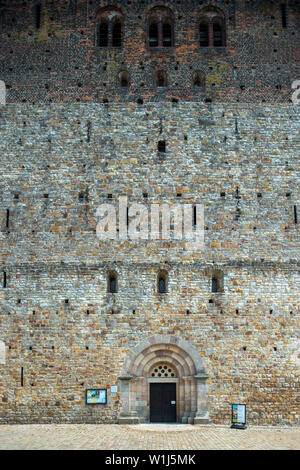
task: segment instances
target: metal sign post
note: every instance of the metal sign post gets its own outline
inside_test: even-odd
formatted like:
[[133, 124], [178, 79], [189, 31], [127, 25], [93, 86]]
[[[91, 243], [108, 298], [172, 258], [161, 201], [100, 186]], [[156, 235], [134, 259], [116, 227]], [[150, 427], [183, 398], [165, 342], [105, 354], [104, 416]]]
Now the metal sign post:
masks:
[[246, 429], [246, 405], [242, 404], [232, 404], [232, 423], [231, 428], [238, 429]]

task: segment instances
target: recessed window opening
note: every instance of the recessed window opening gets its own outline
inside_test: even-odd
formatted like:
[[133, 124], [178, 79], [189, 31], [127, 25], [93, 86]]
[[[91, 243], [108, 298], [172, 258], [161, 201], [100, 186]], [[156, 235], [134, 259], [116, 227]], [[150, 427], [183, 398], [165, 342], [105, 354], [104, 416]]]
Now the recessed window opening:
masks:
[[35, 6], [35, 28], [38, 29], [40, 28], [41, 24], [41, 5], [40, 3]]
[[298, 222], [297, 211], [297, 207], [298, 206], [294, 205], [294, 223], [297, 224]]
[[158, 144], [158, 151], [164, 153], [166, 152], [166, 142], [164, 141], [159, 141]]
[[121, 71], [119, 75], [119, 79], [120, 87], [125, 88], [127, 88], [129, 85], [129, 76], [128, 72], [124, 71]]
[[282, 27], [285, 28], [287, 27], [287, 8], [286, 4], [281, 4], [281, 13]]
[[9, 224], [10, 212], [8, 208], [6, 211], [6, 228], [9, 228]]
[[199, 35], [200, 47], [221, 47], [225, 46], [225, 21], [222, 12], [208, 8], [209, 9], [204, 10], [201, 16], [199, 26]]
[[158, 88], [165, 87], [166, 87], [166, 73], [163, 71], [157, 71], [156, 74], [156, 85]]
[[117, 274], [115, 273], [109, 273], [108, 278], [108, 292], [112, 294], [118, 293], [117, 292]]
[[204, 74], [202, 71], [195, 71], [193, 81], [193, 86], [199, 88], [204, 88], [205, 83]]
[[157, 278], [158, 286], [157, 285], [159, 294], [163, 294], [167, 292], [167, 273], [163, 272], [160, 272], [158, 275], [158, 280]]
[[169, 8], [165, 7], [154, 7], [150, 12], [149, 16], [148, 37], [148, 44], [150, 48], [165, 47], [169, 47], [173, 46], [173, 16], [172, 12]]

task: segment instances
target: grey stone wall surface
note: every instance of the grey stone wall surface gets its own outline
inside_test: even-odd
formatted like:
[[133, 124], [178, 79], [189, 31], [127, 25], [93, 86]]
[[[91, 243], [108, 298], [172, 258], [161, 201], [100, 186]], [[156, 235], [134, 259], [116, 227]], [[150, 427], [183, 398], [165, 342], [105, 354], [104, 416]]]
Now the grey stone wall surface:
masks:
[[[127, 351], [154, 334], [175, 335], [190, 343], [201, 355], [208, 376], [207, 389], [211, 420], [217, 423], [229, 422], [232, 403], [247, 403], [249, 423], [258, 424], [299, 424], [299, 224], [296, 216], [299, 207], [299, 106], [287, 105], [171, 103], [125, 104], [79, 104], [41, 105], [10, 104], [0, 108], [1, 285], [0, 338], [5, 344], [6, 362], [0, 365], [0, 422], [116, 422], [120, 407], [120, 396], [108, 394], [107, 406], [89, 406], [85, 404], [85, 388], [103, 388], [117, 384]], [[117, 206], [119, 196], [128, 196], [128, 203], [195, 203], [204, 204], [205, 244], [203, 250], [189, 251], [181, 240], [98, 240], [96, 211], [101, 202]], [[211, 277], [216, 268], [224, 274], [224, 290], [216, 293], [211, 292]], [[157, 294], [157, 275], [162, 268], [168, 275], [168, 292]], [[118, 290], [116, 294], [107, 293], [107, 277], [112, 270], [118, 275]], [[166, 143], [166, 153], [158, 152], [157, 143], [163, 139]]]

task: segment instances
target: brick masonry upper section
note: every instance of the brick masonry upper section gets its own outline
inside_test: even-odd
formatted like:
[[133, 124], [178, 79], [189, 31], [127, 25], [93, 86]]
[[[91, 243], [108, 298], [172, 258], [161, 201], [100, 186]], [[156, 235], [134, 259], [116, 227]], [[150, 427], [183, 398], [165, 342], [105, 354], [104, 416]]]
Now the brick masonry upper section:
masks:
[[[39, 25], [37, 23], [34, 2], [10, 1], [1, 0], [0, 5], [0, 78], [7, 84], [7, 99], [9, 103], [28, 102], [32, 103], [67, 102], [116, 102], [182, 100], [203, 102], [209, 100], [220, 102], [290, 102], [292, 93], [291, 85], [294, 80], [300, 79], [299, 60], [299, 32], [300, 14], [298, 1], [292, 0], [286, 3], [286, 25], [282, 21], [281, 1], [258, 0], [249, 2], [243, 0], [200, 2], [194, 0], [159, 2], [162, 6], [169, 7], [173, 14], [174, 38], [173, 47], [148, 48], [148, 26], [149, 10], [158, 3], [149, 1], [112, 1], [111, 5], [120, 9], [124, 19], [122, 47], [98, 47], [96, 42], [97, 12], [109, 2], [80, 0], [72, 1], [41, 2]], [[218, 9], [224, 17], [226, 32], [226, 47], [199, 47], [199, 20], [201, 13], [208, 5]], [[205, 87], [193, 87], [193, 78], [196, 71], [201, 71], [205, 78]], [[166, 73], [167, 87], [156, 87], [156, 74], [159, 69]], [[120, 87], [120, 71], [128, 72], [129, 87]]]

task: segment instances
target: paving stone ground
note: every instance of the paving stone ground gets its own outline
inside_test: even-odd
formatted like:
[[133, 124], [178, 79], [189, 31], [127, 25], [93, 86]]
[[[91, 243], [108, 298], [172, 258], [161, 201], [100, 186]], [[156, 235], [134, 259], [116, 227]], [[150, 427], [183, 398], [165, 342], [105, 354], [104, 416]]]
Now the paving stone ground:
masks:
[[250, 426], [245, 430], [237, 430], [231, 429], [227, 426], [208, 425], [202, 426], [149, 424], [130, 426], [121, 425], [64, 424], [34, 425], [0, 425], [0, 450], [80, 450], [84, 449], [97, 450], [208, 450], [240, 450], [244, 449], [279, 450], [300, 450], [300, 427], [276, 427]]

